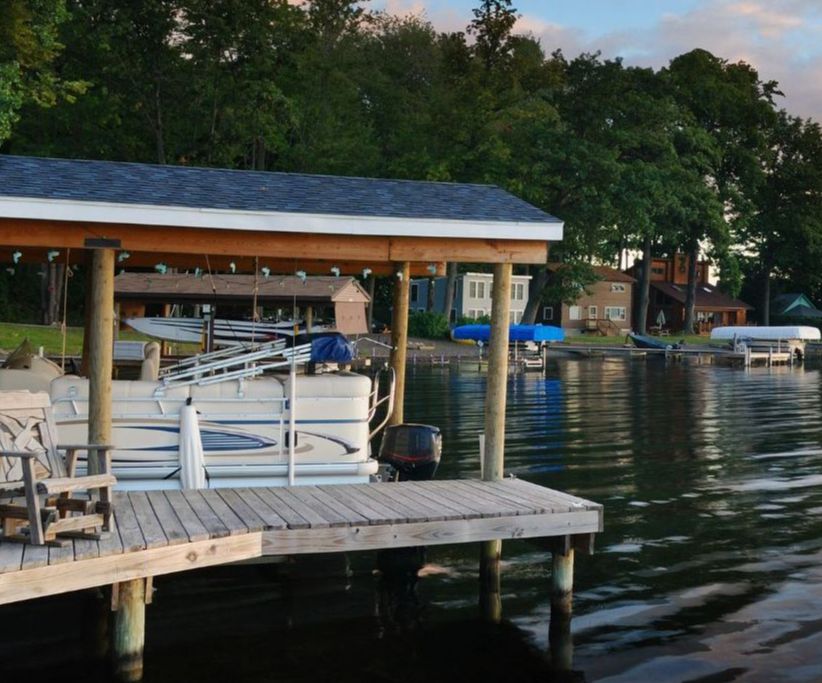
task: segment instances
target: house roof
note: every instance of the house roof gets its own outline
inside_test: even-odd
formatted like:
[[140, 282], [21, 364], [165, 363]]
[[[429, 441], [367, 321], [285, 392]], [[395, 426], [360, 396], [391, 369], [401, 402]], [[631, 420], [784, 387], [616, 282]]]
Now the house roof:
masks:
[[822, 318], [822, 310], [815, 307], [811, 307], [802, 305], [792, 307], [786, 311], [784, 309], [776, 312], [776, 315], [780, 315], [786, 318]]
[[[789, 314], [794, 316], [807, 315], [806, 313], [798, 313], [797, 308], [809, 309], [814, 311], [818, 311], [811, 301], [802, 293], [786, 293], [781, 295], [774, 297], [772, 301], [772, 306], [777, 314], [785, 315]], [[822, 315], [821, 310], [818, 315]], [[815, 317], [813, 313], [810, 317]]]
[[365, 235], [454, 237], [548, 241], [561, 239], [563, 222], [494, 185], [447, 183], [170, 166], [104, 161], [74, 160], [0, 155], [0, 217], [269, 231]]
[[[255, 279], [253, 275], [228, 274], [203, 275], [199, 277], [189, 274], [168, 274], [127, 272], [118, 274], [115, 278], [115, 298], [121, 300], [127, 299], [145, 301], [184, 302], [239, 301], [248, 302], [253, 298]], [[302, 303], [335, 303], [344, 302], [367, 303], [371, 298], [354, 278], [313, 276], [302, 279], [296, 276], [272, 276], [266, 279], [260, 275], [257, 279], [258, 301], [265, 302], [281, 301], [290, 302], [295, 298]]]
[[[703, 283], [699, 283], [696, 288], [696, 295], [695, 308], [703, 310], [753, 310], [752, 306], [721, 291], [713, 285]], [[684, 304], [686, 300], [686, 286], [678, 285], [668, 282], [651, 281], [650, 286], [680, 303]]]
[[[633, 283], [637, 281], [628, 274], [607, 266], [599, 265], [593, 265], [592, 269], [598, 277], [600, 281], [613, 282]], [[547, 264], [547, 269], [552, 272], [556, 272], [563, 264], [558, 262], [552, 262]]]

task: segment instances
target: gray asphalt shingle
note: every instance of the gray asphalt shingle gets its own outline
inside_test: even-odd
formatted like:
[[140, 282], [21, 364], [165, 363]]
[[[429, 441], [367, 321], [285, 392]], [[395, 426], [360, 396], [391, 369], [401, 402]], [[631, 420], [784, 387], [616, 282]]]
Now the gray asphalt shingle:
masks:
[[399, 218], [444, 219], [470, 221], [517, 221], [527, 223], [559, 223], [559, 220], [496, 186], [488, 185], [413, 181], [168, 166], [119, 162], [57, 159], [0, 155], [0, 196], [232, 210]]

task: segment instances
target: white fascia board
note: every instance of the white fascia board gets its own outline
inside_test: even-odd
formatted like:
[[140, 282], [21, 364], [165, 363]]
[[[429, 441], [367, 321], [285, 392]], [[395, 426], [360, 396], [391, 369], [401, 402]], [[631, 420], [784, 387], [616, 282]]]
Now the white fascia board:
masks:
[[513, 221], [482, 221], [445, 219], [356, 216], [283, 212], [243, 211], [224, 209], [147, 205], [20, 197], [0, 197], [0, 217], [26, 219], [71, 221], [97, 223], [119, 223], [149, 226], [163, 226], [270, 232], [288, 232], [396, 237], [438, 237], [548, 241], [561, 241], [563, 233], [562, 221], [540, 223]]

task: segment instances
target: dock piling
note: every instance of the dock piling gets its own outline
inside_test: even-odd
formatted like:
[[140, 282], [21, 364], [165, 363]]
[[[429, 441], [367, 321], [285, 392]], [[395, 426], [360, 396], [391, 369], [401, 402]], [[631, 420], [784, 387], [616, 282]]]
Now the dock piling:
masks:
[[145, 608], [148, 597], [146, 579], [135, 579], [116, 584], [112, 587], [113, 593], [112, 606], [114, 610], [111, 651], [114, 674], [118, 680], [128, 683], [133, 683], [143, 679], [143, 655], [145, 639]]
[[[404, 421], [404, 393], [406, 374], [409, 304], [410, 300], [410, 263], [406, 261], [394, 264], [396, 272], [394, 280], [392, 323], [391, 328], [391, 343], [390, 364], [395, 373], [395, 395], [394, 408], [389, 421], [390, 426], [400, 424]], [[416, 354], [413, 361], [416, 362]]]
[[552, 663], [555, 669], [565, 671], [571, 670], [573, 657], [573, 645], [571, 633], [574, 563], [574, 547], [570, 542], [570, 537], [555, 539], [552, 552], [551, 599], [551, 606], [549, 630], [549, 641]]

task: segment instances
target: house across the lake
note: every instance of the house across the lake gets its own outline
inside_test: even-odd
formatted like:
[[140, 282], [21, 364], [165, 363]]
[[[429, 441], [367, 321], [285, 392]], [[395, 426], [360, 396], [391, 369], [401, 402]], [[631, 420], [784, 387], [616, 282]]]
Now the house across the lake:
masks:
[[[571, 305], [560, 302], [545, 302], [537, 313], [537, 322], [562, 327], [568, 335], [587, 333], [617, 336], [627, 334], [630, 330], [632, 317], [634, 278], [615, 269], [605, 266], [592, 266], [598, 281], [587, 286], [575, 303]], [[550, 274], [555, 275], [562, 264], [550, 262], [547, 267]]]
[[[684, 326], [687, 291], [689, 257], [684, 254], [677, 254], [671, 258], [654, 258], [651, 262], [649, 311], [647, 319], [652, 330], [682, 330]], [[701, 260], [697, 265], [697, 281], [695, 301], [696, 326], [699, 333], [707, 333], [715, 326], [735, 326], [747, 324], [747, 314], [753, 307], [723, 292], [708, 281], [709, 263]], [[639, 279], [642, 262], [638, 262], [627, 271]]]
[[[449, 319], [452, 323], [462, 317], [476, 319], [491, 315], [491, 290], [494, 276], [489, 273], [468, 272], [457, 276], [452, 310]], [[513, 275], [512, 282], [510, 320], [513, 325], [520, 322], [527, 303], [530, 275]], [[429, 278], [411, 279], [410, 296], [410, 311], [428, 311], [428, 302]], [[434, 278], [434, 312], [444, 312], [447, 277]]]
[[801, 293], [789, 293], [776, 296], [771, 303], [771, 315], [786, 319], [797, 318], [822, 318], [822, 310], [818, 309], [808, 297]]

